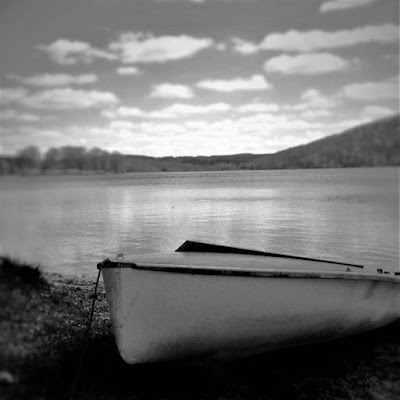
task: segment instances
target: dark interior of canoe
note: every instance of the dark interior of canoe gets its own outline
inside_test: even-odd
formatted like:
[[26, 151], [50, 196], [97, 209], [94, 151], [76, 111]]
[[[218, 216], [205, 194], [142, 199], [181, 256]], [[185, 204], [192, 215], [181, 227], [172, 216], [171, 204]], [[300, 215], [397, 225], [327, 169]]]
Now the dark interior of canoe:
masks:
[[291, 255], [274, 253], [240, 248], [211, 244], [187, 240], [175, 252], [184, 252], [225, 253], [234, 254], [253, 255], [285, 258], [301, 260], [314, 261], [343, 265], [355, 267], [360, 268], [364, 267], [361, 265], [339, 262], [330, 260], [326, 260], [311, 258], [295, 256]]

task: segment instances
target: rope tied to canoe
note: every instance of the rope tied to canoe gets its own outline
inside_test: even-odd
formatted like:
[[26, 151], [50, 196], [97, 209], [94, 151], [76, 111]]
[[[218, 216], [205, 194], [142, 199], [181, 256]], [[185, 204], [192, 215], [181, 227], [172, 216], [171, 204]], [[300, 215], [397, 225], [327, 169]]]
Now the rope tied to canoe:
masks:
[[89, 336], [89, 334], [93, 318], [95, 304], [98, 286], [99, 281], [101, 272], [101, 266], [98, 266], [99, 271], [98, 273], [94, 291], [88, 323], [85, 331], [82, 346], [80, 355], [75, 379], [72, 388], [71, 393], [70, 400], [74, 400], [79, 380], [81, 371], [85, 352]]

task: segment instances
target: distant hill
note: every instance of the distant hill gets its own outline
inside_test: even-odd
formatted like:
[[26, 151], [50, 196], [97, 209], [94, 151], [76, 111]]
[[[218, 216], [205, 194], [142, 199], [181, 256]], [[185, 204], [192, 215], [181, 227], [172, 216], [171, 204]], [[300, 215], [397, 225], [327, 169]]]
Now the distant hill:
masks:
[[400, 166], [400, 116], [398, 115], [358, 126], [335, 135], [328, 136], [322, 139], [300, 146], [293, 147], [273, 154], [245, 154], [190, 157], [163, 157], [159, 158], [137, 155], [123, 155], [116, 152], [109, 153], [103, 150], [96, 148], [88, 150], [82, 147], [67, 146], [50, 149], [43, 157], [37, 148], [29, 146], [19, 152], [14, 156], [0, 156], [0, 174], [27, 173], [105, 173], [179, 171], [243, 170], [320, 168], [351, 167]]
[[399, 115], [355, 127], [338, 134], [332, 135], [308, 144], [291, 148], [272, 154], [263, 156], [250, 163], [249, 168], [256, 169], [311, 168], [354, 167], [390, 166], [400, 165], [400, 142]]
[[337, 134], [303, 145], [294, 147], [272, 154], [242, 154], [221, 156], [177, 157], [168, 157], [158, 158], [138, 156], [125, 156], [125, 167], [127, 171], [189, 171], [212, 170], [263, 169], [291, 169], [314, 168], [353, 167], [391, 166], [400, 165], [400, 144], [399, 115], [358, 126]]

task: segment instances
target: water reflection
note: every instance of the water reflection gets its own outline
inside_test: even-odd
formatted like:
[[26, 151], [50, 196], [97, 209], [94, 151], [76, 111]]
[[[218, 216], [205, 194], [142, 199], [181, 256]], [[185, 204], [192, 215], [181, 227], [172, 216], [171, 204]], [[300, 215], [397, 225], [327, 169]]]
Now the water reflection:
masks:
[[252, 171], [158, 174], [135, 174], [122, 176], [6, 178], [0, 180], [0, 235], [1, 253], [39, 262], [50, 269], [70, 273], [95, 273], [95, 264], [103, 258], [113, 256], [120, 252], [130, 255], [147, 252], [170, 252], [188, 239], [322, 258], [327, 258], [393, 269], [398, 268], [399, 213], [398, 202], [398, 169], [394, 168], [376, 169], [318, 170], [296, 171]]

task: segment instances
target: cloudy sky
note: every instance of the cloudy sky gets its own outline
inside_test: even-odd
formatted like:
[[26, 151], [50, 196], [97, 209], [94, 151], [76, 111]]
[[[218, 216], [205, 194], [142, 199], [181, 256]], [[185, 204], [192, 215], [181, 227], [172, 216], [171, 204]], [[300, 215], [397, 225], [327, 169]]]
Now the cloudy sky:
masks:
[[124, 153], [156, 156], [201, 155], [247, 153], [269, 153], [308, 142], [362, 123], [397, 113], [399, 108], [399, 0], [11, 0], [0, 0], [0, 75], [1, 79], [0, 154], [10, 154], [27, 145], [36, 145], [44, 152], [50, 147], [66, 145], [95, 146]]

